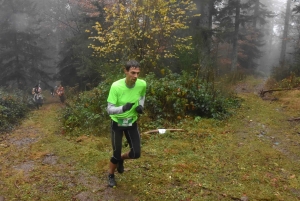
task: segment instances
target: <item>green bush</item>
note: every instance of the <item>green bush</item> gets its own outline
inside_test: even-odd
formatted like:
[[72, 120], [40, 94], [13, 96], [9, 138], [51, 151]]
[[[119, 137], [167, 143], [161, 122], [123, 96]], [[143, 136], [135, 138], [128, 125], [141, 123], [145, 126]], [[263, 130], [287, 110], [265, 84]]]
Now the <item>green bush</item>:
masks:
[[21, 91], [13, 91], [15, 92], [9, 94], [5, 92], [2, 90], [0, 90], [0, 133], [5, 132], [6, 132], [12, 129], [14, 125], [19, 123], [20, 119], [21, 119], [26, 116], [26, 115], [29, 110], [28, 106], [27, 99]]
[[100, 84], [96, 87], [90, 91], [86, 91], [78, 94], [79, 95], [68, 101], [68, 107], [64, 110], [63, 115], [63, 121], [65, 130], [70, 133], [71, 132], [76, 135], [87, 131], [90, 133], [97, 133], [109, 124], [105, 124], [102, 122], [108, 121], [109, 117], [106, 111], [107, 102], [107, 98], [112, 81], [109, 79]]
[[299, 77], [300, 75], [300, 61], [298, 58], [298, 62], [292, 63], [286, 63], [285, 65], [281, 64], [279, 66], [273, 67], [271, 77], [275, 79], [276, 81], [280, 81], [287, 78], [292, 77], [290, 76]]
[[214, 89], [213, 83], [202, 82], [191, 75], [184, 72], [183, 74], [171, 74], [167, 75], [163, 78], [157, 79], [153, 74], [147, 75], [146, 80], [148, 85], [147, 90], [146, 107], [151, 119], [162, 119], [174, 122], [179, 119], [181, 119], [186, 115], [198, 116], [212, 118], [225, 118], [229, 113], [229, 108], [237, 106], [239, 102], [237, 98], [230, 94], [223, 93], [219, 90]]
[[290, 72], [290, 74], [285, 77], [286, 78], [280, 80], [276, 80], [274, 77], [270, 77], [267, 81], [266, 86], [267, 87], [271, 89], [282, 88], [296, 88], [300, 87], [300, 78], [296, 73], [292, 72]]
[[[231, 94], [226, 94], [214, 89], [214, 85], [209, 83], [205, 83], [186, 73], [181, 74], [175, 74], [171, 73], [162, 78], [157, 78], [154, 74], [150, 74], [145, 77], [147, 83], [147, 87], [145, 107], [145, 114], [143, 115], [143, 119], [147, 119], [151, 121], [153, 126], [160, 125], [165, 121], [176, 123], [188, 115], [197, 117], [197, 116], [222, 119], [230, 115], [229, 109], [238, 106], [239, 100]], [[103, 82], [97, 87], [90, 91], [81, 93], [75, 98], [69, 102], [69, 106], [65, 109], [63, 117], [64, 126], [67, 132], [71, 132], [76, 135], [81, 134], [98, 134], [109, 129], [109, 117], [106, 112], [107, 98], [111, 84], [118, 78], [112, 79], [110, 78]]]

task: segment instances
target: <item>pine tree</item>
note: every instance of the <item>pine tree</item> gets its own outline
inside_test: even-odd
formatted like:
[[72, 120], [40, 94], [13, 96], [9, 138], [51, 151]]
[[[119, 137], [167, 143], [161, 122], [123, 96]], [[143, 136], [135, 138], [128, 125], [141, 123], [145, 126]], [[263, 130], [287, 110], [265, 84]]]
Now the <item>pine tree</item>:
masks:
[[261, 56], [262, 52], [260, 51], [260, 47], [263, 46], [263, 40], [262, 42], [263, 34], [261, 30], [260, 31], [262, 25], [266, 23], [266, 18], [272, 16], [272, 13], [266, 9], [264, 5], [258, 0], [251, 0], [242, 2], [233, 0], [228, 0], [228, 3], [221, 7], [216, 19], [219, 24], [218, 30], [222, 33], [222, 37], [223, 41], [229, 42], [233, 45], [231, 57], [232, 58], [231, 69], [232, 72], [235, 72], [238, 67], [249, 70], [253, 72], [257, 66], [256, 60]]
[[286, 49], [288, 37], [289, 27], [289, 23], [291, 15], [291, 0], [287, 0], [285, 16], [284, 28], [283, 33], [282, 39], [282, 43], [280, 57], [280, 61], [282, 64], [284, 66], [286, 58]]
[[[72, 24], [76, 24], [75, 28], [73, 32], [73, 36], [68, 39], [64, 44], [59, 53], [61, 58], [57, 66], [58, 68], [58, 78], [62, 81], [64, 85], [73, 86], [79, 84], [81, 88], [89, 84], [96, 83], [98, 84], [101, 78], [101, 75], [105, 72], [98, 72], [102, 61], [98, 58], [92, 56], [93, 50], [88, 47], [91, 41], [87, 38], [92, 35], [84, 31], [94, 25], [96, 21], [100, 22], [104, 22], [103, 12], [103, 4], [91, 1], [79, 0], [73, 2], [70, 6], [69, 11], [70, 19], [72, 19]], [[101, 70], [105, 70], [102, 67]]]
[[244, 68], [253, 72], [259, 66], [258, 60], [262, 55], [264, 51], [261, 50], [265, 43], [264, 40], [264, 26], [267, 22], [267, 18], [273, 17], [274, 14], [268, 10], [264, 4], [259, 0], [250, 0], [246, 5], [248, 13], [247, 20], [245, 24], [241, 30], [241, 42], [239, 43], [241, 55], [248, 55], [245, 57], [241, 56], [239, 59], [239, 62]]
[[296, 5], [293, 9], [294, 12], [299, 13], [300, 13], [300, 5]]

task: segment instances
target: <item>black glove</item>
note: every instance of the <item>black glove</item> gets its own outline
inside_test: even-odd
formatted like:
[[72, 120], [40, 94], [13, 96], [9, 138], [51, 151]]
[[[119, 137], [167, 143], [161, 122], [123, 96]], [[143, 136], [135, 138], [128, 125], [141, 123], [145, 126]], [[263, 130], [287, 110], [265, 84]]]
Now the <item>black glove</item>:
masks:
[[123, 108], [123, 112], [125, 112], [131, 109], [134, 104], [135, 103], [125, 103], [127, 104], [123, 105], [122, 110]]
[[143, 107], [144, 106], [140, 105], [135, 108], [135, 109], [138, 114], [143, 114]]

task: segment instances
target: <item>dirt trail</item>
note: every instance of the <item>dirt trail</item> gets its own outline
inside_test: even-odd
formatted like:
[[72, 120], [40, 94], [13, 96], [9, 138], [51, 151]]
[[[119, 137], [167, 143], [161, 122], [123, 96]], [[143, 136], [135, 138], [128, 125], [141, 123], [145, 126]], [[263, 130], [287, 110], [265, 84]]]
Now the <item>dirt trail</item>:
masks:
[[[283, 98], [278, 98], [276, 94], [270, 93], [266, 94], [265, 97], [261, 98], [259, 96], [260, 91], [264, 89], [266, 90], [265, 85], [266, 80], [265, 79], [261, 82], [256, 84], [257, 85], [250, 86], [244, 83], [239, 84], [236, 86], [235, 91], [244, 98], [248, 98], [248, 94], [256, 94], [258, 101], [262, 101], [261, 108], [251, 108], [257, 111], [256, 115], [251, 118], [253, 119], [246, 121], [245, 126], [247, 129], [247, 131], [238, 132], [239, 137], [245, 138], [254, 130], [259, 131], [256, 133], [257, 137], [272, 144], [273, 148], [281, 152], [288, 158], [294, 161], [300, 162], [300, 134], [300, 130], [299, 121], [287, 121], [294, 117], [289, 116], [289, 110], [294, 110], [291, 108], [289, 108], [290, 101]], [[266, 105], [270, 105], [274, 106], [273, 111], [267, 116], [264, 118], [270, 118], [271, 122], [270, 125], [265, 124], [260, 121], [255, 119], [261, 119], [260, 113], [263, 113]], [[294, 91], [294, 93], [298, 93], [299, 95], [295, 97], [300, 97], [300, 91]], [[288, 91], [283, 93], [289, 93]]]
[[0, 201], [7, 200], [54, 200], [54, 198], [61, 200], [77, 200], [81, 201], [108, 200], [135, 200], [133, 196], [127, 194], [121, 190], [107, 187], [106, 175], [94, 175], [85, 170], [79, 170], [74, 168], [74, 164], [66, 163], [62, 157], [43, 148], [47, 142], [52, 140], [52, 136], [63, 138], [59, 129], [59, 122], [56, 115], [62, 105], [56, 101], [51, 100], [52, 104], [45, 104], [38, 110], [32, 111], [27, 119], [24, 120], [22, 124], [12, 132], [1, 136], [0, 141]]

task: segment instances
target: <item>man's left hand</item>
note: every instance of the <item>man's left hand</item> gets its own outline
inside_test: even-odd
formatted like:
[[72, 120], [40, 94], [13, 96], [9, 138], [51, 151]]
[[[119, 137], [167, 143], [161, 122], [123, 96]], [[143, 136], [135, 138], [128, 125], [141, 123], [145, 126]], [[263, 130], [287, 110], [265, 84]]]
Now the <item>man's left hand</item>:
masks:
[[138, 114], [143, 114], [143, 106], [140, 105], [135, 108], [135, 109]]

